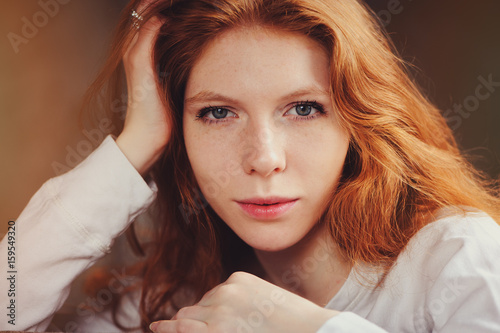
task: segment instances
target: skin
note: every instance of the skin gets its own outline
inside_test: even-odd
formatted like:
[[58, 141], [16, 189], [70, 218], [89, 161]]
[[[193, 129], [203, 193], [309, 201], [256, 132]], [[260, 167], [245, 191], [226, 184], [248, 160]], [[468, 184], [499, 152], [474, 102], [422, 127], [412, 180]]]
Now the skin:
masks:
[[[335, 118], [335, 111], [330, 98], [328, 60], [320, 45], [305, 36], [270, 30], [258, 27], [244, 28], [225, 32], [211, 42], [193, 68], [186, 88], [184, 114], [184, 134], [188, 156], [198, 183], [209, 204], [239, 237], [259, 252], [272, 252], [284, 250], [297, 243], [313, 228], [324, 209], [324, 203], [338, 181], [348, 148], [348, 137]], [[278, 196], [299, 198], [294, 207], [285, 216], [274, 221], [259, 221], [247, 216], [235, 200], [267, 196]], [[229, 110], [219, 123], [208, 124], [195, 117], [199, 111], [208, 106], [223, 106]], [[325, 115], [314, 109], [309, 112], [310, 119], [297, 113], [294, 102], [315, 101], [325, 106]], [[203, 118], [216, 120], [212, 111]], [[218, 181], [221, 170], [226, 177], [224, 182]], [[230, 165], [236, 166], [228, 171]]]
[[135, 36], [123, 59], [127, 79], [128, 99], [127, 112], [123, 130], [116, 140], [117, 145], [140, 174], [144, 176], [158, 158], [168, 142], [170, 136], [172, 125], [168, 118], [155, 83], [155, 72], [152, 62], [152, 48], [155, 37], [162, 23], [158, 18], [154, 17], [143, 25], [140, 30]]
[[[339, 313], [322, 307], [338, 292], [350, 270], [318, 221], [329, 194], [335, 189], [348, 148], [348, 137], [336, 119], [334, 106], [329, 96], [328, 60], [321, 46], [306, 36], [258, 27], [233, 29], [222, 34], [209, 44], [195, 65], [187, 85], [184, 115], [184, 135], [188, 154], [195, 176], [206, 199], [223, 220], [247, 243], [253, 247], [265, 272], [263, 279], [248, 273], [238, 272], [206, 294], [199, 303], [180, 310], [173, 319], [153, 323], [151, 329], [156, 332], [234, 332], [244, 330], [245, 325], [260, 332], [315, 332], [324, 322]], [[131, 94], [124, 130], [117, 140], [118, 146], [141, 174], [145, 175], [168, 141], [171, 127], [156, 88], [147, 83], [154, 73], [151, 57], [153, 41], [161, 22], [153, 18], [141, 28], [124, 58], [129, 91], [140, 90], [140, 94]], [[245, 215], [235, 200], [271, 195], [299, 198], [294, 208], [282, 217], [271, 221], [259, 221]], [[207, 106], [223, 106], [229, 110], [221, 123], [205, 123], [196, 116]], [[324, 106], [324, 115], [312, 107], [305, 121], [294, 104], [314, 100]], [[262, 321], [251, 320], [256, 311], [261, 314]], [[306, 262], [315, 261], [314, 269], [306, 269]], [[214, 114], [210, 112], [203, 117], [215, 120]]]

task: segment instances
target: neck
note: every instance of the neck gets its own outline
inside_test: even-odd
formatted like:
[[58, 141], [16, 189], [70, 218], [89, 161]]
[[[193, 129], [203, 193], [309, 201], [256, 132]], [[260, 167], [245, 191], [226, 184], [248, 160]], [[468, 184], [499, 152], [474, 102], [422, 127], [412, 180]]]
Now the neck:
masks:
[[266, 279], [278, 286], [295, 293], [315, 303], [323, 308], [339, 290], [347, 278], [351, 267], [342, 256], [338, 247], [331, 239], [324, 225], [314, 229], [303, 239], [292, 247], [276, 252], [270, 252], [255, 250], [256, 255], [265, 272]]

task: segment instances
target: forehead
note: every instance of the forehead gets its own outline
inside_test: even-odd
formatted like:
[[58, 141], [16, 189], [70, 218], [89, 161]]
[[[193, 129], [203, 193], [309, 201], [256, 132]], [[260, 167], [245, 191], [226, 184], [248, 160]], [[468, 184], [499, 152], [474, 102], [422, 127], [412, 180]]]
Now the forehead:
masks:
[[277, 83], [284, 88], [295, 89], [297, 85], [316, 86], [322, 90], [328, 90], [329, 82], [329, 62], [326, 52], [318, 42], [304, 35], [261, 26], [244, 26], [227, 30], [209, 42], [194, 65], [191, 72], [186, 89], [186, 97], [207, 89], [213, 90], [218, 89], [226, 91], [245, 89], [249, 91], [254, 89], [257, 81], [261, 92], [270, 92], [275, 90]]

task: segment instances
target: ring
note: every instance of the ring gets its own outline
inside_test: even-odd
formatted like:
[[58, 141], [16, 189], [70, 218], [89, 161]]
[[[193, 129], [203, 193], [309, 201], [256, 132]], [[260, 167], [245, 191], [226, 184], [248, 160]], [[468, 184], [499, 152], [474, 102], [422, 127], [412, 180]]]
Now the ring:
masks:
[[143, 17], [140, 15], [134, 10], [133, 9], [131, 13], [132, 23], [133, 27], [137, 29], [138, 31], [140, 28], [142, 20], [143, 22]]

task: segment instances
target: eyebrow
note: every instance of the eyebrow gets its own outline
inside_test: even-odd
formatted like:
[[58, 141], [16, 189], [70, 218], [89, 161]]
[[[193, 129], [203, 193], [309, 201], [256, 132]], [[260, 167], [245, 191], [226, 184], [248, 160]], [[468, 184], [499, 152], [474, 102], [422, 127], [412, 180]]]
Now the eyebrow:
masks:
[[[204, 90], [191, 97], [185, 99], [184, 103], [186, 104], [206, 102], [211, 101], [219, 101], [231, 104], [238, 104], [237, 100], [227, 96], [210, 91]], [[327, 91], [319, 88], [313, 85], [308, 87], [302, 88], [292, 92], [280, 98], [282, 100], [286, 100], [294, 98], [297, 98], [308, 95], [325, 95], [329, 96], [331, 94]]]

